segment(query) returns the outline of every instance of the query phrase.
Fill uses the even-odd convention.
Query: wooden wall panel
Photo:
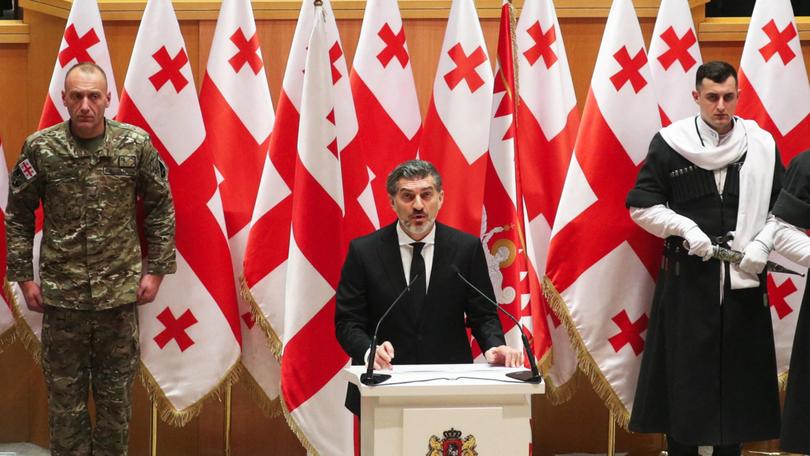
[[[5,142],[7,163],[15,160],[24,137],[36,128],[65,22],[66,12],[60,0],[27,0],[47,2],[54,6],[25,10],[25,22],[31,27],[28,43],[17,44],[0,41],[0,132]],[[552,406],[545,397],[536,397],[533,403],[535,454],[546,456],[559,453],[582,452],[604,453],[606,449],[608,413],[584,376],[578,376],[579,391],[572,400],[560,406]],[[17,341],[0,354],[0,372],[13,374],[0,376],[0,442],[28,441],[47,446],[47,420],[44,384],[40,370]],[[232,408],[231,454],[235,456],[272,455],[305,455],[304,451],[281,416],[267,417],[260,411],[243,385],[233,387]],[[560,20],[579,106],[584,104],[604,27],[606,9],[592,6],[606,1],[560,1],[565,4],[585,6],[566,10]],[[422,115],[427,111],[446,22],[446,3],[437,2],[441,9],[420,8],[406,15],[405,26]],[[158,429],[158,455],[222,455],[225,447],[224,428],[225,406],[220,400],[209,399],[200,416],[181,429],[160,423]],[[289,12],[269,10],[257,14],[257,26],[273,101],[277,104],[296,21]],[[130,13],[105,13],[105,33],[109,43],[116,83],[121,91],[139,23],[136,5]],[[190,11],[182,14],[181,29],[185,37],[196,84],[199,89],[215,25],[215,15]],[[143,387],[137,383],[131,428],[130,455],[141,456],[149,455],[151,405]],[[617,434],[617,450],[637,455],[654,455],[664,446],[661,435],[635,435],[619,430]],[[701,43],[704,60],[722,59],[738,65],[742,40],[718,41],[716,33],[712,39]],[[353,59],[361,23],[356,11],[339,13],[339,27],[348,63]],[[497,20],[488,9],[481,21],[490,56],[494,55],[497,38]],[[648,43],[654,23],[654,14],[645,14],[641,17],[642,28]],[[776,449],[775,441],[750,446],[757,449]],[[647,13],[655,1],[641,1]],[[805,61],[810,63],[810,48],[804,46]],[[723,24],[712,24],[712,34],[723,28]],[[105,3],[104,8],[131,4]],[[702,13],[696,8],[695,17],[702,21]],[[691,3],[701,5],[706,1],[695,0]]]
[[[13,155],[19,154],[18,150],[26,134],[25,132],[28,128],[27,114],[28,85],[25,77],[27,69],[27,44],[0,44],[0,137],[3,141],[4,149],[8,152],[16,151]]]

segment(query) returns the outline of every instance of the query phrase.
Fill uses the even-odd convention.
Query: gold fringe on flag
[[[284,417],[289,427],[306,451],[308,456],[319,456],[319,453],[309,441],[291,415],[283,399],[280,396],[279,401]]]
[[[518,54],[516,35],[516,17],[515,10],[513,6],[512,0],[508,0],[508,4],[510,28],[510,32],[513,73],[514,79],[514,88],[515,92],[513,96],[516,109],[520,105],[519,88]],[[513,113],[513,120],[515,123],[515,129],[517,129],[517,111]]]
[[[203,407],[203,403],[209,398],[214,397],[221,401],[224,393],[228,386],[236,383],[239,379],[242,372],[241,360],[237,360],[216,387],[202,398],[190,406],[182,410],[175,409],[145,365],[141,361],[141,368],[140,372],[142,382],[150,399],[156,406],[160,414],[161,420],[173,426],[182,427],[194,418],[199,415]]]
[[[543,373],[543,380],[546,385],[546,389],[545,394],[552,405],[560,405],[566,402],[572,398],[576,390],[576,374],[567,382],[561,385],[556,385],[552,378],[547,374],[550,370],[553,362],[553,358],[549,352],[549,355],[545,357],[541,365],[541,370]]]
[[[5,294],[10,300],[13,315],[16,322],[15,327],[15,334],[32,357],[35,363],[41,365],[41,343],[22,315],[21,307],[17,300],[10,283],[4,279],[4,290]]]
[[[248,390],[260,397],[264,397],[266,402],[258,401],[260,406],[264,412],[266,405],[272,414],[269,416],[278,416],[278,409],[283,415],[288,426],[293,433],[307,452],[307,456],[319,456],[318,452],[307,438],[294,419],[291,415],[281,395],[274,401],[270,401],[249,373],[245,369],[246,375],[244,377],[249,379],[246,383]],[[272,350],[280,364],[283,347],[283,344],[256,302],[251,292],[243,275],[240,278],[240,294],[245,301],[250,304],[251,311],[254,316],[255,320],[265,332]]]
[[[10,284],[7,280],[4,279],[4,285],[3,290],[9,304],[10,309],[12,313],[12,318],[14,322],[11,327],[10,327],[0,335],[0,353],[4,347],[13,343],[17,338],[17,329],[19,316],[19,312],[15,312],[16,308],[14,297]]]
[[[17,339],[16,328],[16,324],[10,327],[0,335],[0,352],[2,352],[5,347],[13,343]]]
[[[258,406],[265,416],[269,418],[274,418],[282,415],[282,412],[280,402],[280,398],[271,399],[265,392],[243,364],[241,377],[240,380],[241,385],[247,390],[251,398]]]
[[[579,368],[589,379],[595,391],[604,402],[609,411],[613,414],[617,424],[626,430],[629,423],[630,414],[613,389],[588,351],[575,326],[570,315],[566,304],[549,278],[545,276],[543,280],[543,292],[550,306],[564,324],[572,344],[577,354]]]
[[[553,357],[550,349],[537,363],[541,370],[546,387],[545,394],[553,405],[559,405],[571,399],[574,393],[576,385],[573,379],[562,385],[556,385],[548,373],[550,371],[553,361]],[[514,79],[514,93],[511,94],[516,108],[520,105],[519,85],[520,86],[517,42],[516,33],[516,15],[512,0],[508,0],[509,22],[509,31],[510,35],[512,72]],[[519,222],[517,226],[519,239],[524,252],[528,252],[522,226]],[[518,127],[518,116],[516,110],[513,114],[514,127],[516,131]],[[512,89],[506,80],[503,84],[508,92]]]
[[[243,274],[240,277],[240,295],[244,302],[248,303],[255,322],[256,322],[266,335],[269,346],[275,357],[280,363],[283,344],[270,323],[264,315],[262,310],[256,302]]]

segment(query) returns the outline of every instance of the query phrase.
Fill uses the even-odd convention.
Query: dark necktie
[[[415,316],[419,314],[425,301],[426,291],[426,279],[425,262],[421,252],[425,244],[424,242],[415,242],[410,244],[413,246],[413,256],[411,264],[409,278],[412,309]],[[413,279],[418,275],[415,281]]]

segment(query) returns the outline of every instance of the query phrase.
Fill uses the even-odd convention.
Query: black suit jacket
[[[494,294],[488,274],[483,248],[478,238],[437,222],[436,228],[432,270],[425,303],[420,312],[415,312],[406,294],[381,324],[377,342],[390,341],[395,349],[394,364],[438,364],[471,363],[473,359],[465,328],[470,327],[482,350],[504,344],[503,332],[495,308],[460,279],[452,268],[454,264],[465,277],[494,300]],[[355,364],[364,364],[363,356],[369,347],[374,330],[379,319],[406,285],[395,222],[371,234],[351,241],[337,290],[335,322],[337,340]],[[359,408],[359,398],[351,387],[346,406],[356,413]]]

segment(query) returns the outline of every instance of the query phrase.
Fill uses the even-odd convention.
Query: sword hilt
[[[738,265],[744,257],[744,253],[739,251],[717,245],[713,245],[711,257],[718,260]],[[767,260],[765,269],[770,272],[789,274],[796,275],[801,277],[805,277],[805,274],[795,271],[777,263]],[[689,244],[685,239],[682,244],[685,249],[689,250]]]

